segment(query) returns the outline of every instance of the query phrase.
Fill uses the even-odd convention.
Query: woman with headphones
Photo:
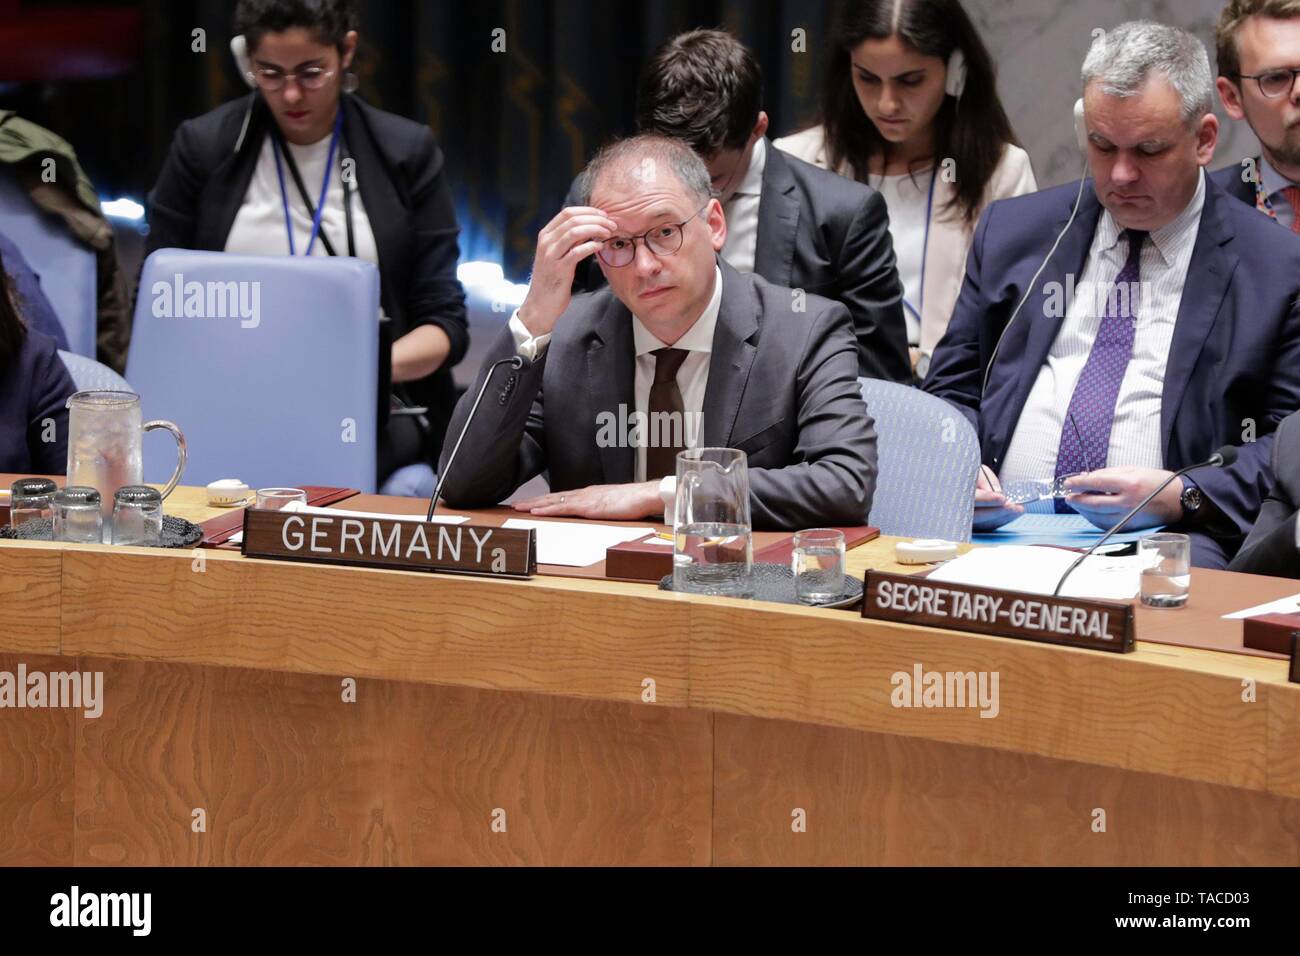
[[[818,125],[775,141],[775,145],[798,157],[877,188],[886,200],[893,244],[904,289],[904,307],[914,368],[923,379],[933,349],[944,333],[959,292],[976,223],[988,202],[1037,190],[1028,155],[1019,146],[997,94],[992,60],[959,0],[860,0],[845,4],[833,32]]]
[[[232,49],[252,93],[180,125],[152,195],[148,249],[187,248],[255,255],[334,255],[358,257],[377,264],[381,276],[381,306],[389,321],[381,324],[380,408],[379,477],[381,484],[400,467],[416,464],[417,481],[393,480],[384,489],[392,493],[430,494],[433,486],[425,463],[436,463],[455,398],[451,369],[467,352],[468,331],[463,289],[456,277],[458,228],[442,154],[428,127],[369,106],[355,95],[356,77],[349,70],[358,45],[357,17],[352,0],[238,0]],[[389,415],[390,387],[397,402],[427,407],[429,416]]]

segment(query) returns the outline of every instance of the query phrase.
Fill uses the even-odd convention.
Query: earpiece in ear
[[[231,51],[236,63],[237,69],[247,85],[251,88],[256,87],[251,60],[248,53],[246,38],[242,34],[232,37],[230,44]]]
[[[947,64],[945,84],[945,93],[956,98],[960,99],[965,87],[967,75],[967,68],[964,54],[960,48],[954,48],[948,59]]]
[[[1080,150],[1086,154],[1088,147],[1088,133],[1085,121],[1084,108],[1084,102],[1081,97],[1075,102],[1073,111],[1074,119],[1074,126],[1077,144]]]

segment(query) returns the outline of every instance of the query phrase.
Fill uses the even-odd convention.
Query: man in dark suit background
[[[902,297],[884,199],[873,189],[821,169],[776,149],[766,137],[769,121],[763,109],[763,81],[760,66],[751,51],[730,34],[720,30],[694,30],[670,38],[645,65],[638,87],[637,130],[683,140],[704,159],[727,219],[728,235],[721,257],[740,273],[756,273],[772,283],[840,301],[851,311],[858,342],[859,372],[864,376],[909,383],[912,378]],[[575,288],[590,292],[604,280],[592,260],[579,267]],[[577,183],[564,203],[574,204]]]
[[[1182,31],[1152,23],[1128,23],[1095,40],[1083,69],[1089,164],[1094,177],[1067,229],[1079,183],[994,203],[977,227],[965,281],[947,334],[937,349],[924,387],[966,412],[979,431],[985,465],[976,490],[976,527],[993,528],[1023,512],[1000,492],[1007,481],[1080,475],[1066,480],[1069,505],[1099,527],[1109,527],[1178,469],[1208,458],[1221,444],[1240,445],[1237,463],[1176,479],[1131,522],[1130,529],[1163,524],[1191,533],[1194,564],[1222,568],[1249,531],[1272,480],[1268,462],[1275,427],[1300,404],[1300,241],[1228,196],[1202,174],[1218,140],[1209,61],[1199,41]],[[1007,323],[1023,298],[1025,302],[1012,326]]]
[[[1218,71],[1217,88],[1226,112],[1234,120],[1247,122],[1260,142],[1263,154],[1213,173],[1215,181],[1229,193],[1292,231],[1300,234],[1300,0],[1231,0],[1223,11],[1216,32]]]
[[[1297,535],[1297,515],[1300,510],[1300,413],[1289,415],[1278,427],[1273,441],[1272,464],[1275,484],[1263,504],[1257,522],[1229,567],[1233,571],[1294,578],[1300,578],[1300,540]]]
[[[525,301],[493,343],[478,379],[456,407],[449,434],[459,435],[492,363],[518,354],[531,362],[490,391],[464,437],[454,468],[442,461],[443,497],[454,507],[494,505],[535,475],[547,471],[551,492],[514,505],[533,514],[633,520],[665,512],[675,493],[675,452],[684,447],[732,447],[747,453],[753,527],[780,529],[865,523],[877,474],[874,429],[858,390],[855,342],[849,313],[839,304],[810,294],[799,309],[788,289],[736,271],[716,257],[728,237],[725,217],[701,159],[679,140],[643,135],[606,147],[587,166],[581,205],[565,208],[540,232],[530,288]],[[609,287],[594,293],[571,295],[575,265],[596,254]],[[652,420],[651,428],[622,432],[637,417]]]

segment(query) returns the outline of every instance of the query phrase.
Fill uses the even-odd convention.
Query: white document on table
[[[388,518],[407,521],[426,521],[423,515],[407,515],[357,511],[328,508],[306,505],[295,501],[287,504],[283,510],[297,513],[327,515],[333,517]],[[432,523],[443,524],[462,524],[469,520],[468,516],[452,515],[435,515],[430,519]],[[226,543],[242,544],[242,529],[229,538]]]
[[[1240,619],[1268,614],[1300,613],[1300,595],[1293,595],[1288,597],[1261,604],[1244,610],[1223,615],[1222,619]]]
[[[560,521],[541,521],[511,517],[501,527],[517,529],[534,528],[537,532],[537,563],[581,567],[604,561],[607,548],[626,542],[641,539],[655,532],[653,527],[624,527],[601,524]]]
[[[927,577],[928,581],[1003,589],[1048,595],[1053,594],[1061,577],[1078,557],[1078,553],[1056,548],[1028,546],[980,547],[941,565]],[[1094,555],[1086,559],[1067,579],[1061,593],[1062,597],[1127,600],[1136,596],[1140,586],[1140,557],[1115,557]]]

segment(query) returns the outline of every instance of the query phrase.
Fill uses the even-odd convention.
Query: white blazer
[[[932,216],[929,228],[926,270],[923,279],[923,302],[919,349],[927,359],[945,332],[960,291],[975,226],[985,207],[992,201],[1035,192],[1037,187],[1028,154],[1021,148],[1008,144],[996,168],[973,220],[968,223],[961,215],[943,211],[955,192],[954,186],[941,178],[936,182]],[[816,126],[774,141],[775,146],[807,162],[828,169],[823,128]],[[852,172],[846,162],[836,172],[852,179]]]

